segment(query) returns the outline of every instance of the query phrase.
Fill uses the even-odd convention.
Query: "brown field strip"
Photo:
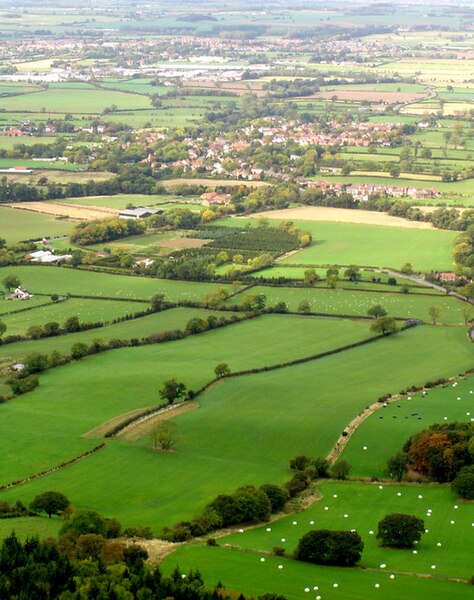
[[[360,102],[364,101],[375,102],[381,102],[387,104],[394,104],[414,102],[426,98],[428,94],[422,93],[371,91],[354,90],[335,90],[319,92],[314,94],[310,98],[315,98],[329,100],[335,96],[340,101],[347,101]]]
[[[331,222],[352,223],[418,229],[432,229],[431,223],[423,222],[411,221],[398,217],[394,217],[383,213],[354,209],[347,209],[327,207],[301,207],[272,211],[265,211],[251,215],[252,218],[266,217],[272,219],[304,220],[309,221]]]
[[[81,220],[79,221],[96,220],[117,217],[120,210],[105,207],[80,205],[64,203],[59,203],[48,201],[37,201],[35,202],[25,202],[9,204],[5,204],[7,207],[35,212],[66,218],[72,220]]]
[[[161,422],[166,421],[185,413],[199,408],[199,403],[196,401],[187,401],[174,408],[167,410],[143,419],[137,422],[137,424],[126,428],[123,432],[118,433],[116,437],[128,441],[135,441],[152,432]]]

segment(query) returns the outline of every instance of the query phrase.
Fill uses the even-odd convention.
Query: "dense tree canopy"
[[[359,534],[354,531],[333,531],[324,529],[311,531],[305,534],[300,540],[297,548],[295,552],[295,558],[302,561],[311,562],[316,564],[338,566],[352,566],[360,560],[364,546],[364,544]]]

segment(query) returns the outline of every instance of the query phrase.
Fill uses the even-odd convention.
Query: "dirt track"
[[[267,217],[271,219],[305,220],[308,221],[352,223],[416,229],[432,229],[431,223],[423,222],[411,221],[398,217],[394,217],[383,213],[361,210],[324,207],[298,207],[300,208],[287,209],[272,211],[267,211],[253,214],[251,218],[256,218]]]

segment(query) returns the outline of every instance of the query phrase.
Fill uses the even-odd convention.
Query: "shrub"
[[[136,537],[140,538],[149,539],[153,538],[153,534],[152,530],[148,527],[129,527],[124,530],[122,534],[124,537],[131,538]]]
[[[452,491],[459,496],[466,499],[470,500],[474,500],[474,466],[468,466],[461,469],[453,481],[451,485]]]
[[[94,534],[105,536],[107,532],[107,520],[95,511],[83,510],[75,513],[61,528],[60,533],[62,535],[70,532],[77,535]]]
[[[290,460],[290,469],[299,471],[303,471],[310,465],[311,459],[307,456],[303,455],[299,455]]]
[[[29,354],[24,360],[25,370],[28,374],[32,374],[40,372],[48,368],[49,364],[49,360],[47,355],[37,352]]]
[[[267,483],[261,486],[260,489],[267,497],[270,503],[272,513],[278,512],[283,509],[285,505],[289,498],[288,492],[282,488],[276,485]]]
[[[273,552],[275,555],[276,556],[284,556],[286,551],[284,547],[277,546],[273,548]]]
[[[23,378],[16,378],[12,381],[11,386],[12,392],[16,395],[20,395],[29,392],[33,390],[39,386],[39,378],[35,375],[31,375]]]
[[[346,480],[349,474],[351,467],[345,460],[340,460],[331,467],[330,472],[332,477],[339,480]]]
[[[357,532],[345,531],[333,531],[324,529],[307,532],[300,540],[295,553],[295,559],[316,564],[338,566],[352,566],[360,560],[364,545],[361,538]]]
[[[323,457],[316,457],[311,460],[311,464],[316,470],[317,477],[325,478],[329,477],[329,468],[330,466],[328,460]]]
[[[89,350],[88,346],[84,343],[78,342],[74,344],[73,345],[71,349],[71,355],[73,359],[78,360],[84,357],[88,354]]]

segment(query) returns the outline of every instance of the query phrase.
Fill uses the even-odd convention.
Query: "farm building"
[[[216,192],[207,192],[200,195],[201,203],[206,206],[217,205],[226,205],[230,204],[231,198],[231,194],[219,194]]]
[[[72,255],[54,255],[51,251],[47,250],[40,250],[29,254],[25,257],[31,260],[31,262],[48,263],[52,263],[64,261],[72,258]]]
[[[121,210],[119,214],[119,218],[126,219],[134,219],[145,218],[153,215],[162,213],[163,211],[158,209],[154,209],[149,207],[139,207],[137,208],[129,209],[125,209]]]
[[[19,285],[12,293],[7,296],[7,300],[27,300],[32,298],[32,295],[20,286]]]

